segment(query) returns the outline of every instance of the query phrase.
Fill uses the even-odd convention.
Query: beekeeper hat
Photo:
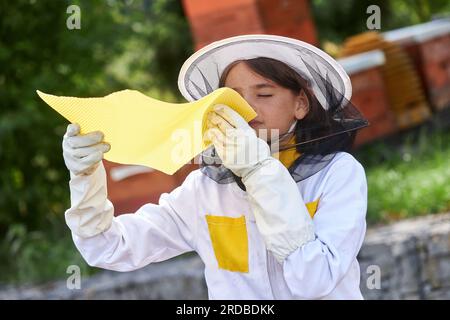
[[[315,95],[323,108],[328,109],[326,88],[316,80],[319,76],[327,80],[342,98],[342,102],[350,100],[352,92],[351,82],[347,74],[339,63],[323,51],[309,44],[299,40],[281,36],[256,34],[252,35],[235,36],[211,43],[196,52],[185,61],[180,71],[178,79],[178,86],[181,93],[188,101],[196,100],[210,93],[219,87],[220,76],[227,66],[238,60],[245,60],[260,57],[272,58],[283,62],[299,73],[304,79],[309,81]]]
[[[350,102],[352,91],[350,78],[339,63],[323,51],[309,44],[299,40],[281,36],[254,34],[233,37],[214,42],[200,49],[187,59],[181,68],[178,79],[178,86],[181,93],[188,101],[197,100],[217,89],[223,72],[232,63],[239,60],[247,60],[261,57],[274,59],[282,62],[294,70],[304,79],[308,82],[308,86],[319,104],[327,114],[328,119],[332,122],[317,123],[297,126],[295,132],[297,137],[301,137],[301,141],[297,141],[293,144],[282,146],[283,150],[301,146],[302,155],[294,164],[292,169],[296,171],[295,181],[302,180],[313,174],[325,166],[331,160],[333,151],[341,147],[345,149],[349,136],[352,132],[367,126],[368,122],[355,106]],[[220,181],[230,181],[227,170],[222,170],[216,175]],[[207,170],[211,170],[211,166],[207,166]]]

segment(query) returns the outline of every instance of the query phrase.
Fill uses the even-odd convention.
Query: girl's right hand
[[[67,130],[63,138],[62,144],[64,161],[69,171],[76,175],[89,175],[93,173],[103,158],[103,154],[109,151],[111,147],[109,144],[103,141],[104,135],[101,131],[95,131],[80,135],[80,126],[76,123],[68,125]]]

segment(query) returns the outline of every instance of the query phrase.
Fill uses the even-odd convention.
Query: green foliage
[[[178,70],[192,49],[190,32],[179,1],[173,0],[142,1],[40,0],[28,0],[6,1],[0,0],[0,240],[0,265],[3,270],[0,280],[23,281],[44,279],[60,276],[72,260],[82,262],[71,241],[69,231],[64,225],[63,213],[69,206],[69,174],[63,162],[61,144],[67,121],[52,110],[37,96],[35,89],[58,95],[87,96],[99,96],[127,88],[137,89],[155,96],[161,93],[179,101],[180,97],[176,92],[176,79]],[[77,4],[81,10],[81,29],[68,30],[66,21],[70,14],[66,13],[67,6]]]
[[[369,31],[366,25],[366,21],[370,14],[366,13],[367,8],[371,5],[377,5],[380,7],[381,21],[381,32],[424,22],[430,21],[432,17],[441,13],[450,13],[450,2],[447,0],[342,0],[338,1],[320,0],[311,0],[311,4],[313,14],[319,37],[322,43],[328,41],[340,43],[350,36],[363,32]]]
[[[67,267],[71,265],[76,265],[80,267],[82,276],[93,275],[97,270],[89,267],[77,251],[74,245],[68,228],[64,228],[64,234],[60,231],[52,232],[48,229],[39,231],[29,231],[24,224],[15,224],[10,226],[6,235],[0,245],[0,255],[2,262],[0,266],[0,282],[17,283],[33,283],[56,279],[62,279],[67,277]]]
[[[379,142],[363,147],[355,153],[356,158],[362,163],[365,168],[368,182],[368,206],[367,221],[372,224],[385,223],[404,218],[432,213],[444,212],[450,209],[450,150],[450,131],[443,129],[430,132],[423,127],[420,131],[409,133],[401,137],[400,141],[392,143]]]

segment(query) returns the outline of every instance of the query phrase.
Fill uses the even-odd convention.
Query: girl
[[[349,101],[351,94],[350,80],[338,63],[319,49],[298,40],[273,35],[246,35],[226,39],[214,43],[200,50],[187,60],[180,71],[179,89],[188,100],[196,100],[222,86],[230,87],[241,94],[257,113],[256,118],[248,123],[228,106],[218,104],[208,116],[206,137],[214,146],[203,153],[200,169],[191,172],[181,186],[169,193],[162,194],[158,204],[145,204],[135,213],[114,217],[114,207],[107,197],[106,175],[101,158],[110,149],[99,131],[81,135],[76,124],[69,125],[63,140],[63,151],[65,162],[70,172],[71,207],[65,213],[66,221],[72,232],[74,242],[89,265],[119,271],[129,271],[191,251],[196,251],[205,264],[205,276],[210,299],[361,299],[359,265],[356,258],[366,231],[367,186],[364,168],[349,152],[357,130],[369,124]]]

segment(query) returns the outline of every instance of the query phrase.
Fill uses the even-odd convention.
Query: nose
[[[250,96],[251,95],[241,94],[242,96],[257,114],[258,114],[258,110],[255,103],[254,102]]]

